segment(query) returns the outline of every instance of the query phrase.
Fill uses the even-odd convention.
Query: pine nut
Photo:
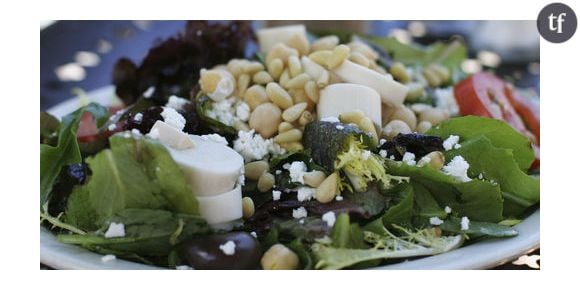
[[[415,130],[417,123],[417,119],[414,112],[410,109],[403,105],[396,109],[396,110],[391,117],[392,120],[400,120],[406,123],[412,131]]]
[[[220,80],[222,79],[222,77],[217,70],[208,70],[202,69],[200,73],[200,83],[201,89],[204,93],[208,94],[213,93],[216,89]]]
[[[311,53],[308,57],[311,59],[311,60],[320,65],[326,67],[326,64],[329,58],[332,56],[333,52],[330,50],[322,50]]]
[[[358,124],[359,128],[364,131],[370,134],[376,143],[378,143],[378,137],[376,129],[373,123],[370,118],[366,117],[363,117]]]
[[[302,73],[302,66],[300,61],[298,57],[296,56],[290,56],[288,59],[288,66],[291,78],[292,77],[293,78]]]
[[[297,120],[305,109],[306,109],[307,105],[307,103],[306,102],[302,102],[294,105],[291,107],[285,110],[282,114],[282,119],[288,122],[293,122]]]
[[[243,72],[247,74],[252,75],[265,69],[263,64],[259,62],[254,62],[256,61],[252,62],[249,62],[245,64],[242,65]]]
[[[337,194],[338,190],[338,186],[339,180],[338,173],[334,172],[325,179],[319,185],[316,190],[315,196],[314,196],[316,200],[322,203],[327,203],[333,200]]]
[[[281,147],[287,151],[290,152],[302,151],[304,148],[301,142],[297,141],[293,142],[288,142],[279,144],[280,146]]]
[[[424,69],[423,69],[422,73],[429,85],[429,86],[434,87],[439,87],[442,83],[442,81],[437,73],[435,73],[435,71],[428,67]]]
[[[449,118],[449,114],[440,109],[435,108],[431,108],[423,111],[419,114],[419,122],[426,121],[430,122],[433,126],[437,125],[441,122]]]
[[[273,186],[275,182],[275,177],[271,173],[265,172],[265,173],[261,175],[259,179],[258,178],[257,189],[261,192],[266,192],[270,190]]]
[[[277,135],[273,140],[277,143],[285,143],[289,142],[300,141],[302,138],[302,133],[303,132],[298,129],[294,128],[282,133]]]
[[[242,63],[244,63],[241,60],[237,59],[233,59],[229,61],[227,65],[227,68],[234,77],[237,78],[243,73]]]
[[[408,125],[404,122],[400,120],[391,120],[382,130],[382,136],[388,139],[392,139],[393,138],[400,133],[403,134],[407,134],[411,133],[411,130]]]
[[[307,103],[307,107],[306,110],[312,110],[314,109],[316,104],[309,99],[306,95],[304,89],[289,89],[288,91],[291,96],[292,96],[294,104],[306,102],[304,103]]]
[[[287,42],[288,46],[297,50],[300,54],[301,55],[305,55],[309,53],[310,47],[309,41],[308,41],[304,35],[300,34],[294,34]]]
[[[269,101],[269,99],[266,93],[266,89],[263,86],[259,85],[253,85],[245,91],[244,97],[244,101],[249,105],[252,111],[261,104],[265,103]]]
[[[314,120],[314,116],[308,111],[304,111],[301,115],[298,121],[299,125],[304,126],[313,121]]]
[[[234,128],[238,131],[246,131],[244,132],[250,131],[250,128],[247,123],[244,122],[240,120],[236,120],[234,124]]]
[[[361,120],[361,119],[365,117],[365,113],[358,109],[353,111],[342,113],[344,114],[340,114],[339,118],[342,123],[344,123],[349,124],[347,123],[359,124]]]
[[[445,162],[445,157],[443,153],[439,151],[433,151],[423,157],[418,161],[417,165],[419,166],[423,166],[427,164],[438,170],[442,168]]]
[[[328,36],[322,37],[313,42],[311,49],[313,51],[327,50],[331,50],[335,48],[339,43],[339,38],[335,35],[330,35]]]
[[[279,82],[278,82],[282,87],[286,87],[288,82],[290,79],[290,75],[288,69],[284,69],[279,79]]]
[[[255,208],[253,200],[249,197],[244,197],[242,200],[243,217],[246,219],[247,219],[254,215],[255,211]]]
[[[274,45],[267,54],[266,57],[265,61],[266,63],[270,63],[273,59],[278,58],[282,60],[284,62],[286,62],[289,56],[293,55],[298,56],[299,54],[298,50],[295,49],[290,47],[283,43],[279,43],[275,45]]]
[[[331,55],[327,60],[327,66],[329,69],[333,69],[339,66],[348,58],[350,53],[350,49],[348,46],[344,45],[338,45],[338,46],[334,48]]]
[[[371,63],[372,62],[361,53],[357,51],[351,53],[349,59],[353,62],[360,65],[365,67],[369,67]]]
[[[287,122],[283,122],[278,125],[278,134],[283,133],[290,130],[291,129],[295,128],[294,127],[291,123]]]
[[[291,96],[289,95],[287,91],[282,88],[281,86],[276,83],[271,82],[273,83],[269,83],[266,87],[266,92],[270,100],[275,104],[282,109],[286,109],[292,106],[293,105],[293,101]]]
[[[287,84],[286,85],[287,88],[291,88],[300,89],[304,88],[306,82],[310,80],[310,76],[309,75],[305,73],[302,73],[289,80]]]
[[[416,83],[411,83],[407,84],[408,90],[406,97],[407,102],[408,101],[415,101],[419,99],[424,96],[425,91],[423,86],[421,83],[415,82]]]
[[[353,51],[358,51],[370,60],[375,61],[379,58],[379,54],[373,49],[365,43],[360,41],[353,41],[348,44],[349,48]]]
[[[308,98],[313,102],[316,104],[319,102],[319,89],[315,82],[311,80],[307,82],[306,83],[304,89]]]
[[[261,259],[261,265],[262,269],[267,270],[294,270],[299,268],[300,262],[298,255],[291,250],[285,246],[281,244],[275,244],[267,250],[264,254]]]
[[[277,131],[278,125],[281,121],[281,110],[275,105],[271,103],[263,103],[257,107],[250,115],[249,126],[257,132],[264,138],[269,138],[274,135]]]
[[[411,77],[407,71],[406,67],[402,63],[398,62],[395,62],[389,69],[390,74],[398,81],[402,83],[408,83],[411,79]]]
[[[330,75],[328,71],[324,70],[317,81],[317,84],[319,88],[323,88],[327,86],[329,83],[330,79]]]
[[[260,71],[253,75],[253,82],[259,84],[264,85],[268,83],[273,81],[273,79],[268,72],[264,71]]]
[[[245,164],[244,169],[244,176],[250,180],[258,180],[262,174],[269,171],[269,166],[268,162],[261,160],[257,161],[256,161]]]
[[[447,83],[450,80],[451,74],[450,70],[446,67],[439,64],[431,64],[429,67],[439,78],[443,84]]]
[[[312,171],[304,174],[304,183],[309,186],[315,188],[319,187],[320,185],[326,178],[327,177],[325,173],[321,171]]]
[[[381,74],[386,75],[387,75],[387,72],[383,67],[379,66],[375,66],[377,65],[373,62],[372,61],[370,67],[372,67],[374,63],[375,67],[371,68]]]
[[[278,58],[276,58],[267,64],[267,69],[269,73],[274,79],[278,80],[280,77],[284,69],[284,64],[282,60]]]
[[[250,75],[246,74],[241,74],[238,79],[237,88],[237,95],[239,96],[243,96],[249,85],[251,80]]]
[[[420,121],[416,128],[416,131],[419,133],[423,134],[429,130],[432,126],[430,122],[428,121],[422,121],[421,123]]]

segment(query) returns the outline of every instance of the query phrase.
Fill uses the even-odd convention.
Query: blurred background
[[[185,27],[185,21],[141,21],[41,21],[40,26],[41,63],[40,88],[40,102],[41,110],[45,110],[67,99],[74,97],[79,88],[85,91],[90,91],[111,84],[113,67],[118,58],[127,57],[139,64],[150,48],[157,42],[174,35]],[[342,31],[381,36],[393,36],[403,43],[413,42],[426,45],[438,40],[446,40],[456,37],[463,38],[469,49],[469,58],[462,63],[462,69],[467,73],[473,73],[483,69],[490,69],[512,82],[527,94],[539,94],[540,51],[539,38],[535,21],[417,21],[253,21],[254,28],[276,26],[295,23],[305,23],[309,31],[324,31],[331,32]],[[257,48],[248,46],[246,54],[251,55]]]

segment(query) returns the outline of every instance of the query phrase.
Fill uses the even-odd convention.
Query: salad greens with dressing
[[[447,252],[484,239],[510,238],[518,234],[513,227],[539,204],[539,177],[530,174],[540,160],[535,148],[539,143],[522,103],[514,103],[514,111],[526,121],[524,127],[491,115],[469,113],[472,95],[456,88],[478,79],[463,75],[458,64],[466,57],[466,48],[461,42],[439,43],[426,47],[402,44],[395,39],[358,36],[342,41],[334,34],[313,39],[301,25],[259,30],[256,34],[261,51],[255,59],[243,59],[243,48],[255,38],[246,23],[214,24],[192,20],[181,35],[155,46],[140,66],[121,59],[115,68],[117,93],[127,106],[119,110],[92,103],[59,119],[41,112],[41,166],[40,223],[53,231],[61,243],[74,244],[100,254],[167,268],[222,269],[361,269]],[[162,76],[165,67],[179,67],[172,77]],[[169,57],[187,50],[189,60]],[[210,48],[226,45],[232,49],[218,53]],[[223,32],[237,30],[236,38],[227,38]],[[203,30],[206,36],[200,38],[196,31]],[[216,54],[207,57],[200,49]]]

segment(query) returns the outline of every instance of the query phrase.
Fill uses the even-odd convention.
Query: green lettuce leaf
[[[453,118],[443,122],[426,132],[427,135],[439,136],[445,140],[451,135],[456,135],[460,137],[460,143],[482,136],[487,137],[493,146],[505,149],[512,151],[513,157],[522,171],[526,172],[534,160],[534,154],[529,139],[519,133],[504,121],[488,118],[473,116],[467,116],[463,117]]]
[[[461,219],[454,217],[449,217],[439,227],[443,230],[451,233],[455,233],[459,234],[463,233],[468,234],[472,237],[484,236],[495,237],[510,237],[515,236],[519,233],[516,230],[509,226],[502,225],[495,223],[480,222],[474,221],[470,221],[468,230],[461,230]]]
[[[116,213],[127,208],[154,209],[164,209],[187,214],[198,215],[197,201],[193,195],[185,177],[182,171],[162,145],[147,139],[126,138],[118,134],[110,138],[111,148],[102,151],[93,157],[87,158],[87,162],[93,174],[87,184],[75,188],[69,200],[66,214],[67,222],[86,230],[93,230],[101,223]]]
[[[47,204],[50,199],[50,193],[57,177],[63,166],[75,163],[80,163],[82,158],[77,139],[77,132],[79,124],[83,114],[87,112],[91,113],[96,120],[97,127],[101,127],[108,120],[109,112],[107,108],[95,103],[90,104],[77,110],[70,114],[63,117],[60,126],[60,130],[58,136],[58,141],[56,147],[45,144],[40,144],[40,203],[41,209],[47,207]]]

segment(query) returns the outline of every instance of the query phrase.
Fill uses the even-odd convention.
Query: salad
[[[519,234],[513,227],[540,205],[539,152],[540,141],[539,108],[500,78],[486,71],[467,76],[459,67],[468,52],[462,41],[437,42],[427,46],[400,43],[397,39],[355,35],[313,35],[302,25],[267,28],[253,32],[248,22],[212,23],[190,20],[183,32],[154,46],[139,66],[126,58],[118,61],[112,75],[122,107],[106,107],[93,102],[59,119],[41,111],[40,150],[41,164],[40,223],[53,231],[61,243],[77,245],[103,255],[103,262],[116,258],[176,269],[362,269],[446,252],[486,239],[508,239]],[[247,58],[246,47],[256,41],[260,51]]]

